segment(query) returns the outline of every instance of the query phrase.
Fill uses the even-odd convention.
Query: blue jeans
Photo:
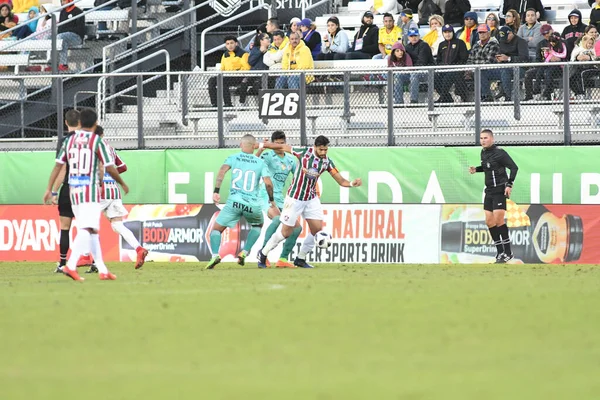
[[[386,59],[390,56],[388,55],[384,56],[380,53],[372,57],[372,59],[384,59],[384,58]]]
[[[403,98],[404,90],[404,85],[410,82],[410,78],[411,78],[409,73],[394,73],[393,79],[394,81],[394,90],[393,94],[394,98],[394,104],[403,104],[404,102]]]
[[[278,77],[275,84],[275,88],[280,89],[286,89],[284,88],[293,89],[298,89],[300,86],[299,81],[300,83],[300,77],[298,76],[288,76],[284,75]]]
[[[59,53],[59,64],[68,65],[68,51],[69,47],[77,46],[82,44],[82,38],[74,32],[64,32],[57,35],[57,40],[62,40],[62,49]]]
[[[418,102],[419,90],[419,84],[423,81],[427,81],[427,73],[423,72],[414,72],[410,74],[410,94],[411,102]]]

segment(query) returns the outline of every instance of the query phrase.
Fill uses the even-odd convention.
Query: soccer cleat
[[[117,276],[107,271],[107,273],[100,273],[99,275],[99,279],[102,280],[116,280],[117,278]]]
[[[267,261],[268,263],[267,256],[262,253],[262,249],[261,251],[260,249],[257,255],[258,259],[258,268],[268,268]]]
[[[238,255],[238,260],[237,262],[240,266],[244,266],[245,264],[245,259],[247,255],[246,254],[244,251],[241,251]]]
[[[512,253],[510,254],[503,253],[503,263],[506,263],[513,259],[514,259],[514,255]]]
[[[212,269],[218,264],[221,262],[221,259],[219,255],[215,255],[217,256],[213,256],[205,268],[208,269]]]
[[[135,267],[135,269],[139,269],[144,265],[145,259],[148,254],[148,250],[145,249],[141,247],[140,247],[136,250],[137,256]]]
[[[506,253],[501,253],[496,256],[495,264],[500,264],[505,263],[504,259],[506,255],[504,254]]]
[[[296,257],[294,261],[294,265],[297,267],[304,268],[313,268],[315,267],[309,264],[303,259]]]
[[[276,263],[276,267],[279,268],[298,268],[293,264],[286,260],[279,259]]]
[[[63,266],[61,266],[60,262],[58,263],[57,264],[56,268],[54,272],[57,273],[63,273]]]
[[[81,255],[77,263],[77,267],[79,267],[91,265],[93,264],[93,260],[90,254],[85,255]]]
[[[84,272],[87,274],[93,273],[97,273],[99,272],[95,264],[92,264],[88,270]]]
[[[84,281],[84,278],[80,277],[77,272],[76,270],[71,270],[65,266],[63,269],[63,274],[75,281]]]

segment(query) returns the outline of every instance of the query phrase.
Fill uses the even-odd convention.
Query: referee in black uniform
[[[505,150],[495,145],[493,133],[490,129],[483,129],[480,135],[480,142],[482,147],[481,156],[481,165],[476,167],[469,167],[469,173],[485,172],[485,190],[484,207],[487,225],[497,250],[496,263],[505,263],[514,258],[511,249],[508,228],[505,222],[506,199],[510,197],[514,181],[517,175],[518,167]],[[511,171],[509,176],[506,171],[507,167]]]

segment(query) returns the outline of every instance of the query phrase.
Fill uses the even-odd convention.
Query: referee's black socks
[[[488,227],[494,243],[497,249],[497,255],[499,255],[504,252],[504,248],[502,244],[502,241],[500,237],[500,233],[499,228],[498,226],[494,226],[492,227]]]
[[[504,253],[508,255],[512,255],[510,240],[508,228],[506,224],[505,224],[498,227],[497,228],[501,237],[502,243],[504,247]]]
[[[67,258],[67,254],[69,249],[70,243],[69,231],[68,229],[66,230],[61,230],[60,241],[60,266],[62,266],[66,265]]]

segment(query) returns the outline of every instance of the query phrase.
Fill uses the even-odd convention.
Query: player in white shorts
[[[265,268],[268,253],[282,241],[291,235],[297,223],[299,217],[303,217],[306,221],[310,230],[305,239],[298,255],[294,261],[294,265],[303,268],[314,268],[306,262],[306,257],[313,249],[315,245],[314,235],[323,229],[323,213],[319,197],[317,195],[317,181],[321,174],[327,171],[341,187],[358,187],[363,183],[359,177],[351,182],[345,179],[336,168],[333,161],[327,155],[329,140],[323,135],[316,137],[313,147],[305,148],[293,148],[288,145],[269,143],[261,143],[262,147],[277,150],[283,150],[291,153],[299,159],[299,164],[295,171],[292,182],[287,193],[280,219],[283,225],[281,231],[277,231],[258,254],[258,267]]]

